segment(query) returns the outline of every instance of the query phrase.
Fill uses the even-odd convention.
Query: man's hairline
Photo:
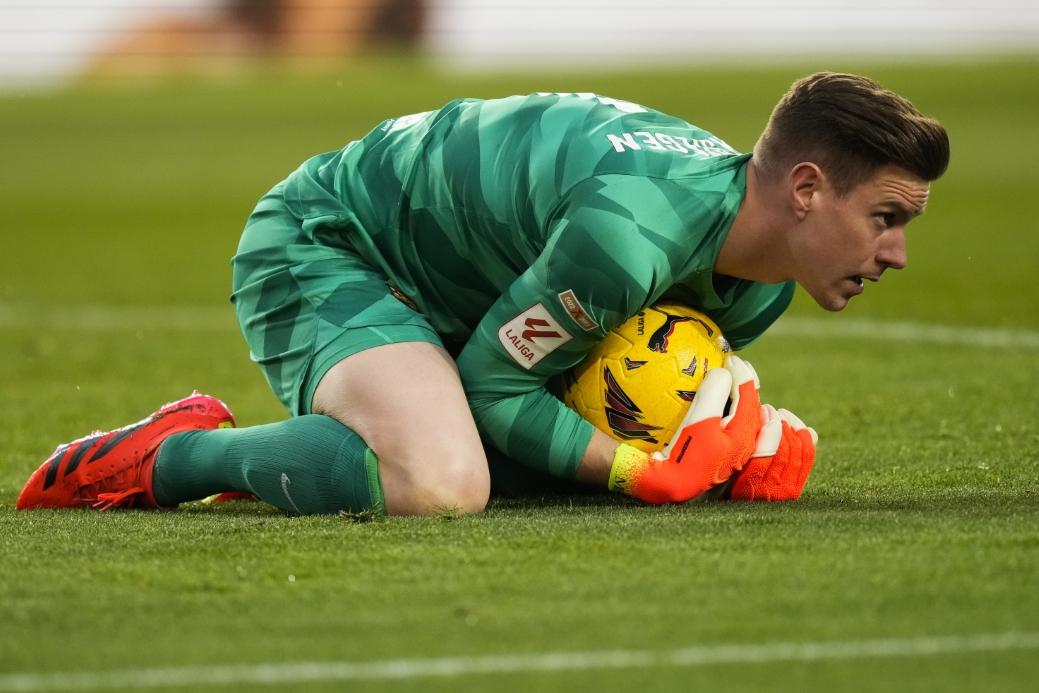
[[[837,199],[844,200],[851,196],[853,192],[862,186],[875,180],[885,168],[895,168],[910,177],[926,184],[929,191],[932,180],[927,180],[912,172],[897,163],[890,161],[872,167],[871,172],[860,177],[844,191],[838,189],[827,175],[823,165],[816,161],[805,159],[787,167],[787,174],[781,178],[777,175],[773,181],[774,173],[766,167],[761,165],[761,160],[752,153],[752,158],[756,171],[760,172],[759,176],[772,183],[785,183],[793,171],[801,165],[810,164],[815,167],[835,192]],[[913,218],[922,215],[926,207],[926,202],[924,208],[918,213],[900,204],[898,205]]]

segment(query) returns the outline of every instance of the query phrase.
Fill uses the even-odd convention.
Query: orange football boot
[[[155,452],[163,441],[171,435],[187,431],[234,427],[235,421],[231,411],[219,400],[196,392],[190,397],[168,404],[142,421],[108,433],[97,431],[88,436],[61,446],[30,477],[17,499],[17,509],[82,507],[91,506],[103,511],[119,506],[128,507],[158,508],[152,489],[152,474]]]

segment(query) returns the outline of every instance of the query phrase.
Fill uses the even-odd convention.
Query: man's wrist
[[[607,487],[614,458],[614,452],[618,446],[618,442],[599,430],[595,430],[582,458],[581,462],[574,478],[576,481],[602,487]]]
[[[641,473],[649,463],[651,458],[649,454],[625,444],[620,444],[615,450],[608,483],[609,490],[625,493],[631,495],[631,487],[633,479]]]
[[[645,460],[648,455],[640,450],[636,450],[632,446],[621,443],[613,453],[613,462],[610,466],[610,480],[607,486],[611,490],[623,493],[628,492],[628,485],[632,478],[632,472],[644,468]]]

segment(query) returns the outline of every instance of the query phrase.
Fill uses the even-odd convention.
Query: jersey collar
[[[734,206],[735,211],[722,229],[711,240],[711,246],[702,253],[700,267],[680,282],[693,290],[700,298],[703,309],[713,309],[727,307],[731,304],[737,289],[742,280],[713,272],[713,268],[736,215],[746,193],[746,179],[747,163],[752,157],[746,153],[726,196],[736,202]]]

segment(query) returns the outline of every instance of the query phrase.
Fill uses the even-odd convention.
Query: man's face
[[[797,266],[797,281],[825,309],[835,311],[844,309],[851,297],[862,293],[865,279],[876,282],[887,268],[900,269],[906,265],[905,229],[910,220],[923,213],[929,195],[929,183],[896,166],[887,166],[878,170],[874,177],[860,184],[843,197],[837,197],[828,183],[824,182],[813,190],[803,218],[790,237],[790,248]]]

